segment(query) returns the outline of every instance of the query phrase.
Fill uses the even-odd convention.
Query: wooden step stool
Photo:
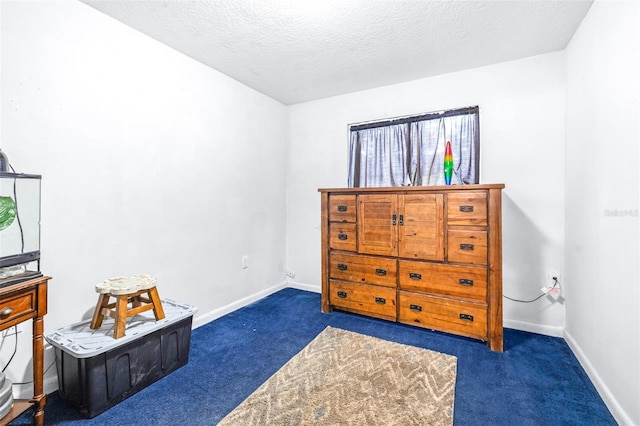
[[[119,339],[125,335],[126,319],[149,310],[153,310],[156,321],[164,319],[165,315],[155,284],[156,280],[148,275],[139,275],[131,277],[117,277],[106,280],[95,287],[96,292],[100,293],[91,323],[90,328],[95,329],[101,327],[105,316],[115,319],[114,330],[114,338]],[[115,297],[115,302],[110,302],[111,297]]]

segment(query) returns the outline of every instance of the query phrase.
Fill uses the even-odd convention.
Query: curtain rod
[[[474,114],[479,112],[479,106],[472,106],[468,107],[429,113],[416,116],[402,118],[382,121],[362,124],[354,125],[350,126],[350,131],[356,131],[375,128],[409,123],[453,116],[467,114]]]

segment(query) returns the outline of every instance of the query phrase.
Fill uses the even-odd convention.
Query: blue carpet
[[[214,425],[306,345],[328,325],[401,343],[421,347],[456,356],[458,360],[454,420],[455,425],[616,425],[615,421],[577,360],[563,339],[509,329],[505,329],[504,353],[494,353],[482,342],[399,324],[336,311],[329,314],[320,313],[320,294],[288,288],[198,328],[192,334],[189,363],[110,409],[92,419],[85,419],[55,392],[49,395],[45,411],[46,425],[173,425]],[[11,424],[17,425],[32,424],[29,410]]]

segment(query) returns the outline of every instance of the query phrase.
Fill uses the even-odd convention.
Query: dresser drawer
[[[372,285],[351,283],[334,280],[330,280],[330,291],[329,298],[330,304],[335,307],[350,311],[372,315],[392,320],[396,320],[396,289],[385,287]]]
[[[468,192],[466,193],[452,193],[447,195],[447,221],[448,225],[466,225],[487,226],[487,198],[485,192]]]
[[[330,256],[330,277],[336,279],[366,284],[372,284],[396,288],[396,260],[392,259],[333,252]]]
[[[487,264],[487,232],[483,230],[453,230],[449,229],[447,234],[448,240],[447,246],[448,250],[447,258],[449,262],[485,265]]]
[[[487,340],[487,308],[486,304],[466,302],[444,298],[428,296],[404,291],[400,291],[398,295],[398,321],[404,323],[467,336]]]
[[[331,195],[329,198],[329,220],[332,222],[349,222],[354,223],[356,220],[356,195]]]
[[[422,262],[400,260],[398,265],[399,283],[401,289],[474,300],[482,303],[486,302],[487,282],[487,271],[485,267],[445,265]]]
[[[4,325],[8,323],[12,323],[19,319],[19,322],[32,317],[36,315],[36,290],[32,289],[25,292],[16,293],[15,296],[10,296],[0,302],[0,326]]]
[[[355,251],[356,249],[356,223],[331,223],[329,226],[329,233],[330,231],[329,242],[330,248],[338,250]]]

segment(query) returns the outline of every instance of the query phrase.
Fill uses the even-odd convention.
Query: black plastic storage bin
[[[131,323],[127,322],[126,335],[119,339],[113,339],[113,321],[106,320],[99,330],[91,330],[87,321],[61,329],[45,337],[55,348],[56,363],[60,397],[77,407],[83,416],[92,418],[182,366],[188,363],[193,311],[196,309],[186,305],[180,305],[164,299],[162,303],[166,315],[166,319],[156,322],[152,316],[142,314],[131,318]]]

